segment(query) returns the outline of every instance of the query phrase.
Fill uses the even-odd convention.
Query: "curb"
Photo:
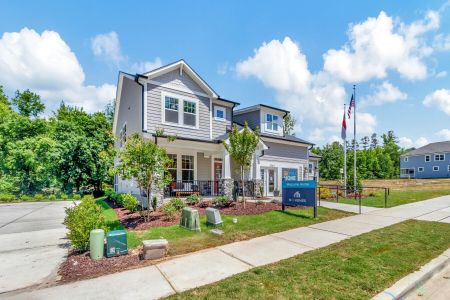
[[[404,297],[414,290],[418,288],[422,285],[429,279],[446,267],[446,266],[450,264],[450,247],[442,254],[423,266],[418,270],[404,277],[395,283],[395,284],[376,295],[372,300],[383,300],[404,299]]]

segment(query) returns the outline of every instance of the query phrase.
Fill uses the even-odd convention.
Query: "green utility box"
[[[180,223],[181,226],[186,228],[187,229],[192,230],[201,231],[198,210],[187,207],[188,208],[183,208]]]
[[[220,213],[218,209],[208,207],[205,211],[207,219],[207,223],[210,224],[217,226],[218,225],[223,225],[223,221],[222,221]]]
[[[104,248],[104,237],[105,235],[104,230],[100,229],[95,229],[90,232],[90,239],[89,243],[90,249],[90,255],[91,259],[96,260],[103,258]]]
[[[117,256],[128,253],[127,239],[126,232],[123,230],[113,230],[115,231],[111,231],[106,234],[106,256],[109,257]]]

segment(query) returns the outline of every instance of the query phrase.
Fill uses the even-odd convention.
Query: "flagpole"
[[[345,136],[343,144],[344,156],[344,196],[346,199],[347,195],[347,167],[346,160],[347,162],[346,147],[346,136]],[[344,104],[344,118],[346,118],[346,104]]]
[[[356,171],[356,164],[357,160],[356,155],[356,85],[353,85],[353,89],[354,105],[354,146],[353,144],[354,152],[354,193],[356,198],[356,189],[357,191],[356,182],[357,178]]]

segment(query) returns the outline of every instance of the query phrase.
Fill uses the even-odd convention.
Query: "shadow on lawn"
[[[313,217],[312,216],[308,216],[301,214],[296,213],[298,212],[294,212],[286,210],[285,211],[281,210],[274,210],[274,212],[275,212],[291,216],[304,219],[313,219]],[[301,211],[300,209],[299,212]]]

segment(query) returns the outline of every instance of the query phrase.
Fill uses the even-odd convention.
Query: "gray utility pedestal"
[[[166,254],[168,250],[168,241],[165,239],[158,239],[156,240],[145,240],[141,243],[143,243],[143,258],[147,260],[150,259],[156,259],[163,258]]]
[[[222,225],[223,223],[220,213],[218,209],[208,207],[205,211],[207,219],[207,223],[209,224],[216,225]]]
[[[199,214],[197,209],[189,208],[190,207],[186,207],[182,209],[182,214],[181,216],[180,225],[185,228],[191,230],[201,231],[199,218]]]

